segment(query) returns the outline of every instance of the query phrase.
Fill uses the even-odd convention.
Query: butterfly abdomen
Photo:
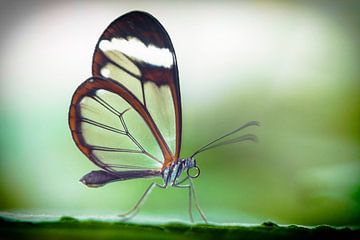
[[[100,170],[96,170],[98,171],[93,171],[83,176],[80,180],[82,183],[89,187],[100,187],[108,183],[117,181],[121,181],[138,178],[144,178],[160,176],[161,172],[160,171],[152,170],[141,170],[131,171],[111,172]]]

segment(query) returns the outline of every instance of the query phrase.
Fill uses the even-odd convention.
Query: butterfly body
[[[184,159],[180,159],[162,170],[137,170],[118,172],[110,172],[101,170],[93,171],[87,174],[80,179],[80,183],[81,182],[89,187],[100,187],[105,185],[105,184],[117,181],[122,181],[132,179],[144,178],[159,177],[161,176],[163,180],[163,185],[158,185],[164,188],[169,186],[173,186],[177,187],[180,183],[185,181],[180,179],[184,172],[187,174],[184,179],[191,178],[195,178],[199,176],[199,169],[196,164],[196,160],[193,158],[186,158]],[[190,175],[189,170],[194,169],[198,172],[194,175]]]

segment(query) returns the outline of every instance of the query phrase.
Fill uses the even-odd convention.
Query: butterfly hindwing
[[[69,122],[73,137],[77,145],[86,156],[101,168],[111,171],[117,171],[117,169],[147,169],[160,168],[163,162],[160,148],[150,129],[138,112],[144,111],[140,104],[134,104],[134,107],[127,103],[119,94],[126,89],[113,84],[111,81],[97,78],[91,78],[80,85],[74,94],[71,105]],[[156,126],[153,122],[150,126]],[[127,98],[131,98],[130,94]]]

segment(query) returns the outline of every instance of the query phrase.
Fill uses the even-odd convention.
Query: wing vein
[[[108,110],[117,116],[119,116],[122,114],[119,112],[115,109],[109,104],[104,100],[98,96],[96,95],[95,95],[91,97],[93,98],[93,99],[103,106]]]
[[[100,146],[91,146],[91,149],[94,150],[102,151],[119,152],[136,153],[140,153],[142,154],[143,152],[138,150],[130,149],[116,148]]]
[[[120,164],[107,164],[108,167],[115,168],[124,168],[133,169],[137,169],[150,170],[148,169],[156,170],[160,168],[145,168],[137,166],[132,165]]]
[[[106,125],[90,119],[86,118],[81,118],[81,121],[92,125],[107,130],[124,135],[126,135],[126,132],[122,130]]]

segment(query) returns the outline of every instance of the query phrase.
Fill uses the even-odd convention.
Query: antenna
[[[191,157],[192,158],[199,153],[213,148],[221,146],[240,142],[248,140],[255,142],[257,142],[257,138],[255,135],[251,134],[247,134],[228,140],[221,142],[219,142],[219,141],[244,129],[251,126],[260,126],[260,123],[257,121],[252,121],[248,122],[236,129],[212,141],[199,149],[192,154]]]

